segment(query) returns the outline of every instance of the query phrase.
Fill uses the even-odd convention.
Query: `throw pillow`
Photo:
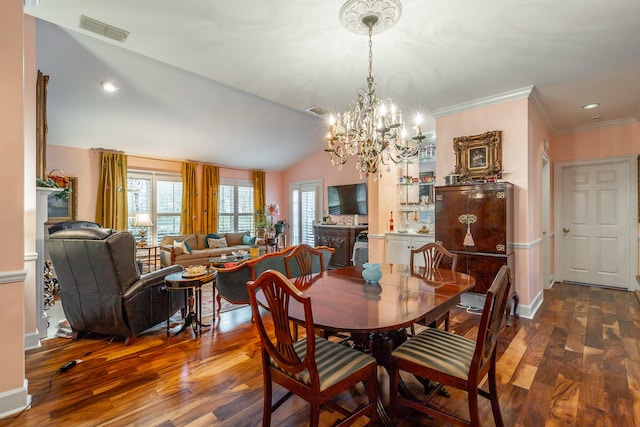
[[[207,239],[207,241],[209,248],[223,248],[228,246],[227,243],[226,238],[222,237],[224,238],[215,239],[217,238],[211,238]]]
[[[209,239],[218,239],[222,238],[218,235],[214,233],[210,233],[205,236],[205,242],[207,242],[207,246],[210,248],[212,248],[213,247],[209,245]]]
[[[189,244],[185,241],[184,244],[185,247],[187,252],[190,254],[192,254],[192,250]]]
[[[173,245],[176,248],[181,250],[174,253],[177,255],[184,252],[185,253],[190,253],[190,251],[188,250],[185,242],[179,241],[174,240]]]
[[[255,236],[253,237],[245,235],[243,235],[242,240],[242,244],[245,245],[254,245],[256,241],[256,237]]]

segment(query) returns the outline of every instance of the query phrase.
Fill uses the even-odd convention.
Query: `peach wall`
[[[23,43],[33,39],[32,35],[26,41],[23,32],[24,23],[22,2],[18,0],[2,1],[0,8],[0,93],[0,147],[2,147],[2,167],[0,167],[0,182],[3,182],[3,203],[0,212],[0,234],[2,238],[4,250],[0,259],[0,322],[7,326],[0,335],[0,364],[2,371],[0,378],[0,416],[18,410],[26,404],[24,357],[24,309],[25,241],[24,209],[25,189],[24,101]],[[31,52],[35,51],[34,46],[24,46]]]
[[[74,176],[78,178],[78,190],[76,195],[78,204],[78,219],[94,221],[99,177],[100,155],[98,151],[53,145],[49,144],[47,148],[47,170],[61,169],[69,176]],[[182,160],[162,159],[132,155],[128,155],[127,160],[128,168],[132,170],[153,171],[157,172],[181,174]],[[278,172],[270,172],[266,174],[267,203],[276,202],[284,199],[281,193],[282,183],[282,174]],[[251,180],[251,171],[220,167],[220,175],[221,179]],[[202,164],[199,164],[197,170],[199,186],[201,184]],[[201,206],[200,201],[197,206]]]
[[[536,252],[540,249],[535,247],[538,236],[534,233],[537,228],[530,224],[539,220],[537,208],[532,206],[532,196],[528,189],[539,173],[534,170],[540,168],[539,155],[532,159],[535,148],[531,147],[531,132],[536,136],[543,131],[536,125],[530,130],[531,117],[528,97],[510,101],[449,115],[436,119],[436,131],[437,135],[436,148],[437,152],[436,173],[439,185],[443,184],[443,177],[454,170],[456,162],[455,153],[453,149],[453,139],[458,136],[475,135],[494,130],[502,130],[502,157],[503,179],[514,184],[514,241],[516,257],[515,277],[516,289],[520,297],[520,304],[529,305],[541,290],[539,254],[530,252]],[[532,118],[537,122],[537,112]]]
[[[554,135],[551,140],[549,153],[554,162],[620,157],[640,154],[640,123],[636,122],[613,127],[607,127],[564,134]]]
[[[280,206],[282,211],[282,207],[285,206],[287,215],[290,216],[289,184],[293,182],[297,182],[315,180],[323,180],[323,199],[322,210],[325,211],[328,204],[327,200],[326,187],[332,185],[352,184],[359,182],[366,182],[366,177],[360,178],[359,172],[356,170],[354,161],[350,158],[340,171],[338,167],[332,166],[328,156],[321,148],[316,153],[301,161],[295,165],[283,171],[281,177],[281,181],[282,185],[281,190],[285,200]]]
[[[282,181],[286,188],[287,195],[289,190],[289,183],[294,182],[305,181],[322,179],[324,186],[348,184],[367,181],[365,177],[361,179],[359,173],[356,169],[353,159],[349,159],[347,163],[339,171],[338,167],[332,166],[328,156],[321,148],[316,153],[301,161],[282,172]],[[327,203],[327,198],[326,191],[324,191],[323,198],[323,209],[326,209]]]
[[[455,153],[453,149],[453,139],[459,136],[476,135],[489,131],[502,130],[502,153],[503,179],[514,184],[517,193],[525,192],[516,195],[515,212],[517,218],[528,219],[527,202],[528,177],[529,164],[527,160],[529,155],[528,142],[528,98],[522,98],[511,101],[450,115],[436,119],[436,130],[437,134],[436,149],[437,153],[436,172],[438,179],[438,185],[444,185],[444,176],[453,171],[456,163]],[[529,236],[526,220],[516,224],[515,237],[515,242],[528,242]]]
[[[73,177],[77,177],[77,190],[75,195],[77,203],[77,220],[95,221],[95,212],[97,200],[97,193],[100,170],[100,156],[98,152],[90,150],[59,146],[48,144],[46,161],[47,165],[47,172],[57,169],[62,170],[68,176]]]

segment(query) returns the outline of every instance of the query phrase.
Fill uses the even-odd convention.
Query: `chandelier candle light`
[[[409,137],[400,111],[390,98],[382,99],[377,97],[372,68],[372,36],[374,32],[379,33],[393,26],[401,16],[401,3],[397,0],[348,0],[340,11],[341,21],[346,28],[359,34],[369,33],[369,64],[367,82],[367,88],[358,88],[357,99],[349,102],[348,110],[329,118],[329,132],[326,138],[327,144],[326,150],[333,165],[340,170],[350,156],[357,156],[356,166],[361,176],[372,174],[375,181],[381,175],[380,164],[386,165],[386,172],[390,172],[390,163],[405,163],[417,158],[424,138],[421,131],[420,116],[416,116],[415,136]]]

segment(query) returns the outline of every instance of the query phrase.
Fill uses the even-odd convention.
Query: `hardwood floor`
[[[0,426],[33,426],[56,425],[91,426],[184,426],[189,425],[256,426],[261,424],[262,398],[262,377],[259,359],[259,339],[247,308],[222,313],[222,318],[197,341],[188,331],[176,337],[167,338],[162,324],[125,348],[122,340],[111,341],[111,337],[94,337],[76,341],[60,338],[45,340],[41,348],[26,353],[26,375],[33,400],[32,407],[15,416],[0,421]],[[640,426],[640,305],[634,293],[622,291],[558,283],[544,295],[544,302],[534,320],[517,319],[502,331],[499,347],[498,378],[501,407],[506,426],[574,425],[579,426]],[[298,426],[307,424],[308,406],[295,396],[275,412],[272,426]],[[452,314],[451,325],[456,332],[471,335],[476,332],[478,316],[458,309]],[[439,426],[444,424],[406,411],[397,421],[398,426]],[[465,395],[449,389],[453,397],[437,399],[461,415],[467,416]],[[341,402],[354,405],[366,396],[360,387],[343,396]],[[481,409],[487,426],[494,425],[489,403],[481,400]],[[327,410],[321,416],[322,425],[332,425],[340,416]],[[78,365],[63,373],[55,373],[66,361],[82,359]],[[379,376],[383,390],[388,390],[386,373],[380,368]],[[276,385],[274,389],[278,396],[285,392]]]

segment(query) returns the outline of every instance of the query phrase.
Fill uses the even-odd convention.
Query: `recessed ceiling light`
[[[597,107],[601,104],[597,103],[590,103],[585,105],[581,107],[586,110],[588,109],[592,109]]]
[[[319,116],[323,116],[328,115],[328,111],[320,107],[315,106],[312,106],[307,108],[306,107],[306,111],[315,114]]]
[[[102,81],[100,84],[105,91],[110,92],[114,92],[118,90],[119,88],[117,84],[115,82],[106,80],[107,81]]]

